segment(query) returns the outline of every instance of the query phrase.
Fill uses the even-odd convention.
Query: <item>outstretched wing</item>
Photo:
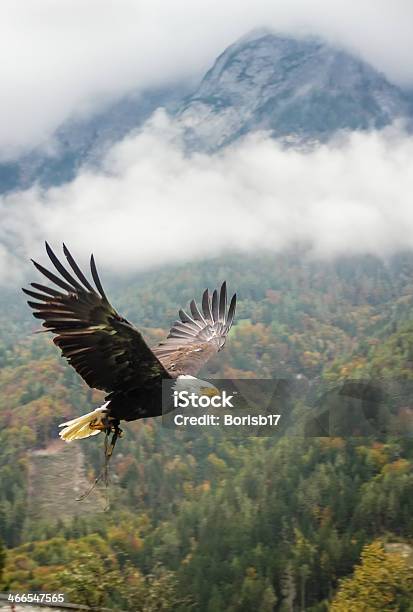
[[[191,316],[181,309],[179,313],[180,320],[174,323],[166,340],[152,350],[167,370],[174,376],[182,374],[195,375],[206,362],[224,346],[226,338],[234,320],[236,305],[236,294],[233,295],[228,310],[227,306],[227,296],[226,281],[221,286],[219,295],[216,289],[211,296],[208,289],[204,291],[202,299],[202,309],[200,310],[193,299],[190,304]]]
[[[35,290],[23,289],[25,293],[37,301],[28,301],[29,306],[34,309],[34,318],[43,319],[43,327],[55,334],[54,342],[61,350],[63,355],[90,387],[104,390],[108,392],[127,392],[160,378],[170,378],[168,373],[146,343],[138,330],[125,319],[118,314],[108,301],[101,284],[92,254],[90,264],[95,287],[92,286],[80,269],[67,248],[63,244],[63,250],[74,276],[63,266],[46,242],[47,252],[60,277],[32,260],[36,268],[60,290],[36,283],[30,283]]]

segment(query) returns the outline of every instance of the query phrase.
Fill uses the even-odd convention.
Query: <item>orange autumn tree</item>
[[[413,568],[407,559],[397,552],[386,552],[382,541],[376,540],[363,548],[360,565],[357,565],[352,576],[341,581],[337,594],[330,608],[331,612],[373,612],[408,611],[413,610]]]

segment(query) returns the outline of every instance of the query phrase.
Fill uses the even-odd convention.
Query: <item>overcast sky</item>
[[[264,135],[255,134],[216,154],[185,155],[179,128],[160,109],[142,130],[112,147],[99,170],[81,169],[72,183],[48,189],[34,188],[0,197],[0,284],[17,282],[28,269],[28,257],[41,257],[45,238],[56,248],[64,241],[83,262],[92,249],[105,270],[133,272],[154,264],[213,256],[231,248],[253,251],[262,246],[278,251],[300,239],[312,245],[312,252],[320,257],[367,252],[382,255],[413,246],[413,140],[402,129],[394,126],[382,132],[354,134],[309,152],[285,151]],[[338,0],[254,0],[253,4],[230,0],[191,1],[185,0],[38,0],[34,3],[18,0],[0,2],[0,77],[2,88],[0,99],[0,155],[10,157],[47,141],[61,122],[75,114],[87,114],[129,91],[199,77],[228,45],[253,28],[265,26],[294,34],[317,34],[358,53],[398,84],[413,85],[413,2],[409,0],[366,0],[356,3]]]
[[[357,2],[341,0],[256,0],[247,3],[236,0],[77,0],[3,0],[0,4],[0,84],[0,158],[12,157],[29,148],[44,143],[62,121],[75,114],[87,113],[132,90],[200,76],[226,47],[251,29],[267,26],[283,32],[318,34],[359,54],[394,81],[406,85],[413,85],[413,2],[409,0],[364,0]]]

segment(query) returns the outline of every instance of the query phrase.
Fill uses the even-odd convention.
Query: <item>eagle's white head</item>
[[[177,377],[176,381],[173,386],[173,390],[178,392],[185,391],[189,393],[194,393],[198,396],[206,396],[211,397],[215,396],[220,395],[220,392],[215,386],[208,382],[189,375],[181,375]]]

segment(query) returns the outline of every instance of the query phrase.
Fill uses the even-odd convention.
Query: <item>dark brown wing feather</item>
[[[34,310],[34,318],[43,319],[43,327],[55,334],[54,342],[61,350],[63,355],[82,377],[90,387],[104,390],[108,392],[129,392],[156,379],[171,377],[145,342],[139,331],[116,312],[109,302],[103,290],[93,257],[91,259],[91,271],[96,288],[93,287],[81,271],[68,250],[63,244],[63,250],[73,274],[63,266],[46,242],[47,252],[60,277],[37,263],[33,262],[39,271],[63,291],[36,283],[30,283],[35,290],[23,289],[25,293],[37,301],[28,301],[29,306]]]
[[[180,320],[174,323],[166,340],[152,350],[172,376],[183,374],[195,376],[204,364],[216,353],[223,348],[229,331],[233,323],[236,305],[236,294],[233,295],[227,311],[227,292],[226,285],[224,281],[218,294],[216,289],[211,297],[208,288],[204,292],[202,298],[202,310],[193,299],[190,304],[191,316],[181,309],[179,313]]]

